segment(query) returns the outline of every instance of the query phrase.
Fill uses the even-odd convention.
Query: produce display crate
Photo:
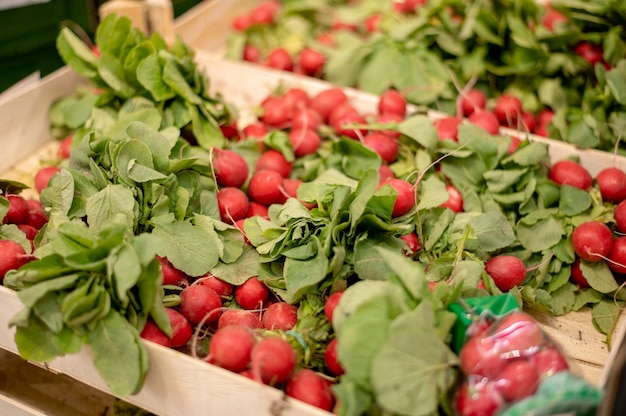
[[[330,414],[305,404],[285,397],[283,392],[206,363],[177,351],[147,342],[151,366],[142,389],[138,394],[123,399],[160,416],[172,416],[186,414],[229,415],[294,415],[313,416]],[[4,131],[5,157],[1,158],[0,170],[2,178],[18,180],[31,185],[35,171],[41,162],[54,156],[58,142],[52,140],[48,130],[47,109],[54,99],[68,94],[83,81],[68,68],[63,68],[40,81],[26,87],[20,92],[0,101],[0,124]],[[249,116],[255,105],[280,84],[300,87],[312,94],[329,87],[327,82],[243,63],[227,61],[214,54],[197,51],[197,63],[205,69],[210,81],[211,93],[221,93],[238,108],[243,119]],[[605,336],[597,332],[592,324],[590,311],[581,311],[558,317],[535,315],[544,330],[561,345],[575,372],[594,385],[602,386],[606,379],[612,353],[605,343]],[[93,365],[89,348],[85,347],[79,354],[62,357],[46,365],[52,370],[64,374],[104,392],[111,393]],[[548,142],[551,157],[556,160],[572,155],[580,157],[581,163],[594,175],[604,167],[614,165],[626,170],[626,159],[595,150],[579,150],[570,145],[531,135],[530,139]],[[0,286],[0,348],[19,354],[13,340],[14,329],[9,327],[9,321],[23,306],[13,291]],[[377,103],[377,97],[352,89],[345,89],[347,94],[358,109],[365,112],[372,111]],[[619,320],[612,337],[616,346],[623,335],[623,315]],[[436,118],[443,114],[432,112],[431,117]]]

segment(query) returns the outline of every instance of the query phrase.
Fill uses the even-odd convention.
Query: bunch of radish
[[[485,313],[468,327],[466,341],[461,350],[459,356],[463,380],[455,399],[455,410],[459,416],[489,416],[497,414],[513,404],[532,396],[543,380],[569,368],[567,361],[559,349],[541,329],[538,324],[532,317],[521,311],[514,311],[494,319]]]

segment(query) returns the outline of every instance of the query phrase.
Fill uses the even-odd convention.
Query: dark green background
[[[55,47],[55,40],[61,26],[67,23],[80,26],[91,39],[98,24],[98,8],[105,0],[50,0],[49,2],[0,11],[0,93],[18,81],[36,71],[40,71],[43,76],[61,67],[63,63],[58,54]],[[178,16],[200,2],[202,0],[172,0],[175,16]]]

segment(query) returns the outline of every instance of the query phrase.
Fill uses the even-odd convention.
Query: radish
[[[282,187],[284,194],[284,202],[289,198],[297,198],[297,191],[302,182],[301,180],[289,178],[284,178],[282,182]]]
[[[266,206],[282,201],[283,195],[280,188],[281,188],[283,178],[281,174],[273,170],[262,170],[254,173],[251,178],[248,187],[248,194],[253,201]]]
[[[165,309],[172,327],[172,336],[170,339],[170,346],[173,348],[179,348],[185,346],[190,340],[192,336],[192,328],[190,322],[178,311],[172,308],[167,308]]]
[[[171,342],[167,335],[158,327],[154,321],[148,320],[145,324],[143,328],[140,333],[141,338],[165,347],[171,348]]]
[[[322,91],[313,97],[310,102],[310,107],[319,114],[323,121],[327,122],[330,114],[333,109],[347,102],[348,98],[344,91],[338,87],[333,87]]]
[[[568,22],[568,18],[556,10],[548,6],[544,15],[541,21],[543,25],[549,29],[550,31],[554,31],[559,25]]]
[[[567,361],[561,352],[555,347],[547,347],[549,348],[544,348],[534,354],[530,357],[530,361],[537,370],[541,379],[544,379],[553,375],[559,372],[568,370],[569,368]]]
[[[238,153],[232,150],[213,148],[213,155],[212,166],[215,172],[215,178],[218,184],[223,187],[229,187],[240,188],[246,181],[248,177],[249,171],[248,165],[242,156]]]
[[[623,171],[615,167],[608,167],[599,172],[596,176],[596,180],[603,200],[614,203],[619,203],[626,199],[626,173]]]
[[[406,249],[403,249],[403,253],[408,256],[413,254],[420,250],[420,245],[418,236],[416,232],[412,232],[398,237],[406,243]]]
[[[198,284],[194,284],[183,289],[180,295],[181,300],[180,307],[180,311],[185,318],[193,324],[197,325],[204,321],[209,322],[215,322],[219,317],[218,312],[222,305],[221,297],[212,289],[206,286]]]
[[[300,88],[294,87],[290,87],[281,97],[290,114],[290,118],[292,117],[296,110],[299,110],[307,108],[310,102],[310,98],[307,92]]]
[[[303,48],[298,55],[298,62],[299,66],[303,73],[309,76],[321,76],[325,63],[326,59],[324,55],[320,52],[315,50],[308,47]]]
[[[382,164],[379,168],[379,172],[380,182],[382,182],[388,179],[392,179],[396,178],[394,173],[388,165]]]
[[[324,356],[324,360],[325,366],[329,371],[332,374],[336,376],[340,376],[344,374],[345,370],[341,365],[338,360],[337,351],[337,345],[338,341],[337,338],[333,338],[328,344]]]
[[[377,108],[380,115],[390,115],[388,114],[396,115],[404,119],[407,109],[407,103],[405,98],[400,92],[395,89],[388,89],[380,95]]]
[[[607,263],[609,267],[614,273],[621,274],[626,274],[626,237],[619,237],[614,240],[612,248],[609,254]]]
[[[535,352],[539,346],[544,343],[544,338],[543,333],[537,322],[529,315],[521,311],[515,311],[507,314],[496,323],[495,329],[489,336],[495,340],[499,353],[506,357],[527,357]]]
[[[29,206],[25,198],[20,195],[15,194],[11,194],[6,196],[9,203],[9,207],[7,213],[3,219],[3,224],[23,224],[28,222],[29,210]]]
[[[255,165],[255,171],[258,171],[266,169],[270,170],[274,170],[280,173],[282,177],[288,177],[290,174],[292,169],[293,163],[287,161],[285,157],[281,152],[274,150],[268,150],[261,155],[257,161]]]
[[[250,201],[248,206],[248,210],[246,214],[246,218],[249,218],[257,215],[264,218],[269,218],[268,215],[268,207],[266,206],[253,201]]]
[[[239,32],[243,32],[249,27],[252,25],[252,21],[250,15],[246,14],[241,14],[243,15],[239,15],[235,16],[231,24],[233,28],[234,29]]]
[[[49,166],[41,168],[37,171],[34,178],[35,188],[39,194],[42,190],[47,187],[50,180],[56,173],[60,172],[60,168],[56,166]]]
[[[442,207],[446,207],[456,213],[463,212],[463,199],[461,194],[457,188],[453,185],[449,184],[445,186],[449,196],[448,200],[445,203],[440,206]]]
[[[581,259],[590,262],[598,262],[610,254],[613,243],[613,235],[611,230],[606,224],[596,221],[588,221],[577,226],[572,233],[572,241],[574,250]]]
[[[70,158],[71,150],[72,146],[73,136],[70,135],[61,140],[57,149],[57,156],[61,159],[68,159]]]
[[[496,377],[507,364],[507,359],[501,355],[497,347],[497,341],[487,334],[470,337],[464,344],[459,354],[460,368],[466,376],[470,375],[491,378]]]
[[[376,121],[377,123],[384,124],[395,123],[395,125],[403,121],[403,117],[395,114],[382,114],[377,116]],[[381,133],[385,134],[394,138],[394,139],[398,139],[401,135],[400,131],[389,129],[380,130]]]
[[[458,141],[458,126],[462,120],[457,117],[444,117],[434,121],[433,124],[437,131],[439,140],[449,139],[454,141]]]
[[[514,287],[520,285],[524,282],[526,274],[526,268],[523,262],[515,256],[502,254],[491,258],[485,263],[485,270],[488,275],[492,277],[497,287],[503,292],[507,292]]]
[[[232,224],[240,219],[245,218],[249,207],[249,203],[248,196],[241,189],[234,187],[225,187],[217,192],[217,200],[221,218],[222,221],[226,223]]]
[[[405,180],[399,179],[388,179],[380,183],[379,187],[385,185],[391,186],[398,194],[393,206],[392,217],[395,218],[404,215],[413,209],[416,203],[416,193],[413,185]]]
[[[521,143],[521,140],[517,137],[513,136],[509,136],[509,137],[511,141],[509,146],[507,150],[507,154],[511,155],[512,154],[518,149]]]
[[[482,128],[490,134],[495,135],[499,133],[500,127],[499,121],[493,112],[486,110],[477,110],[472,113],[468,118],[470,122]]]
[[[238,325],[247,327],[253,329],[258,329],[263,327],[259,314],[251,311],[239,309],[225,309],[220,316],[216,327],[221,328],[232,325]]]
[[[467,380],[462,383],[455,398],[455,408],[460,416],[479,416],[496,415],[499,408],[503,405],[503,401],[492,383],[484,379],[471,382]]]
[[[196,279],[201,284],[210,288],[214,290],[219,296],[224,297],[228,297],[232,295],[233,289],[233,285],[225,281],[218,278],[210,273],[208,273]]]
[[[363,137],[363,144],[376,152],[381,158],[385,162],[389,164],[393,163],[397,158],[399,147],[398,142],[392,137],[380,132],[374,131],[367,134]]]
[[[626,201],[621,201],[615,208],[613,212],[613,216],[615,221],[616,229],[622,233],[626,233]]]
[[[270,96],[261,103],[262,110],[262,114],[259,119],[266,125],[277,128],[284,128],[289,124],[291,117],[290,109],[285,101],[282,97]]]
[[[288,136],[290,142],[293,148],[296,157],[301,157],[315,153],[320,147],[322,141],[318,133],[312,130],[303,128],[299,129],[292,129]]]
[[[540,379],[539,374],[534,366],[529,362],[524,359],[519,361],[514,361],[508,364],[494,381],[495,388],[502,396],[506,400],[510,402],[517,401],[530,396],[534,394],[537,389]]]
[[[29,209],[27,224],[32,226],[38,230],[40,230],[48,221],[48,216],[45,211],[41,203],[38,199],[28,199],[27,202]]]
[[[305,368],[301,368],[293,373],[286,382],[285,391],[287,395],[308,404],[326,411],[331,411],[334,404],[334,397],[331,388],[331,383],[325,378],[311,369]]]
[[[34,227],[28,224],[17,224],[17,228],[21,230],[25,235],[28,240],[32,243],[36,237],[38,233],[38,230]]]
[[[475,88],[461,95],[461,105],[463,116],[468,117],[474,113],[480,110],[484,110],[486,106],[487,99],[485,93],[478,89]]]
[[[265,135],[269,133],[269,130],[264,123],[256,122],[246,126],[242,130],[242,137],[245,138],[253,137],[257,139],[262,139]]]
[[[14,269],[18,269],[25,264],[32,258],[24,249],[20,244],[12,240],[8,240],[0,240],[0,252],[2,255],[0,258],[0,282],[2,282],[7,272]]]
[[[570,281],[577,285],[581,288],[591,288],[587,280],[584,276],[580,267],[580,258],[576,256],[574,263],[572,263],[570,271]]]
[[[280,4],[276,1],[270,0],[266,0],[258,5],[250,11],[249,15],[251,20],[253,24],[269,25],[274,23],[276,14],[280,9]]]
[[[295,369],[297,358],[295,350],[289,342],[282,338],[274,336],[269,336],[258,341],[251,350],[251,366],[254,377],[266,384],[273,385],[281,383],[287,379]]]
[[[343,294],[343,291],[336,291],[329,296],[326,300],[324,306],[324,313],[328,321],[332,324],[334,311],[339,303],[340,299]]]
[[[157,259],[160,265],[162,278],[161,283],[163,285],[169,285],[185,287],[189,286],[189,279],[187,275],[183,272],[175,267],[166,257],[157,256]]]
[[[293,71],[293,60],[291,56],[287,50],[281,47],[277,47],[270,52],[267,57],[266,64],[268,67],[280,70],[289,71]]]
[[[253,349],[256,344],[256,340],[254,335],[249,328],[239,325],[231,325],[220,328],[216,331],[210,339],[208,360],[218,366],[234,372],[242,371],[248,368],[251,360],[251,354]]]
[[[297,306],[283,302],[276,302],[268,307],[263,313],[261,320],[264,328],[270,330],[279,330],[286,331],[294,328],[297,322],[297,312],[298,310]]]
[[[560,185],[567,185],[578,188],[582,190],[588,190],[593,184],[593,179],[590,173],[583,166],[576,162],[567,159],[556,162],[551,168],[548,175],[551,180]]]
[[[322,125],[322,120],[320,115],[316,111],[309,107],[305,108],[301,108],[294,111],[291,121],[291,129],[309,129],[315,131]]]
[[[268,299],[269,291],[267,287],[256,277],[251,277],[242,284],[236,287],[234,291],[234,295],[235,299],[240,306],[245,309],[250,310],[256,309],[262,306],[264,302]]]
[[[493,111],[501,125],[511,127],[515,127],[519,118],[520,118],[523,111],[521,99],[513,95],[505,93],[496,98],[495,105]]]
[[[246,44],[244,47],[242,56],[243,60],[248,62],[255,63],[259,63],[261,60],[261,51],[256,47],[252,45]]]
[[[365,28],[367,33],[372,34],[378,32],[380,24],[383,19],[383,15],[376,13],[378,14],[374,14],[367,17],[364,23]]]
[[[531,133],[535,131],[536,125],[536,120],[535,116],[532,112],[528,111],[523,111],[520,118],[521,126],[524,132]]]
[[[601,46],[596,44],[591,44],[588,42],[579,42],[574,48],[575,53],[582,57],[582,58],[592,66],[596,66],[594,64],[603,62],[603,51]]]

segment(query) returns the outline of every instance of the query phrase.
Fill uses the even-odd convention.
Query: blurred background
[[[0,93],[12,85],[35,72],[39,72],[42,77],[61,67],[63,63],[56,50],[55,40],[61,25],[72,25],[78,32],[81,28],[91,40],[98,22],[98,9],[107,0],[0,0]],[[172,0],[175,18],[203,0]]]

